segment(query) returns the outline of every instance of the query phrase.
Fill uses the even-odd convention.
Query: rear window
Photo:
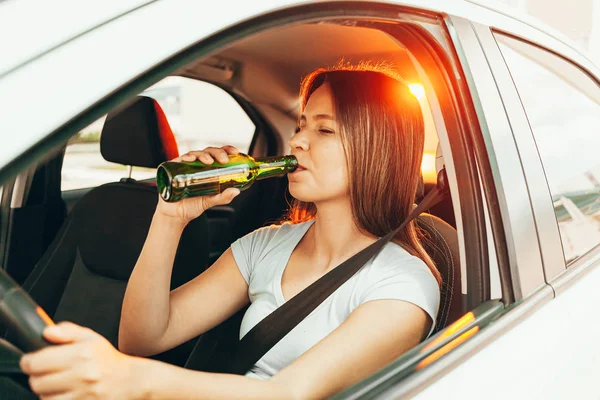
[[[167,77],[140,94],[156,99],[162,108],[175,136],[181,154],[194,150],[199,150],[209,146],[219,146],[230,144],[237,147],[243,152],[247,152],[256,130],[256,126],[239,104],[228,92],[212,84],[183,77]],[[113,163],[104,160],[100,152],[100,136],[106,117],[105,115],[72,137],[67,146],[63,164],[61,190],[65,191],[99,186],[106,183],[118,181],[127,175],[127,166]],[[155,176],[155,169],[134,167],[131,176],[136,179],[146,179]]]

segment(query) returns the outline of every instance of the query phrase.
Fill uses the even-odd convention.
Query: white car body
[[[545,198],[531,199],[524,197],[528,190],[536,190],[535,176],[544,178],[541,165],[525,165],[522,171],[515,148],[502,151],[503,140],[512,139],[511,127],[496,114],[503,110],[487,64],[473,64],[481,50],[474,39],[482,26],[491,26],[535,42],[576,63],[600,80],[600,71],[587,57],[557,34],[534,24],[467,1],[413,1],[390,2],[444,13],[463,51],[464,65],[475,83],[471,88],[481,101],[489,135],[488,150],[496,152],[493,161],[499,188],[503,188],[503,208],[511,260],[518,303],[507,314],[430,367],[414,373],[394,390],[387,391],[384,397],[449,398],[471,399],[488,398],[598,398],[597,373],[600,369],[600,322],[595,318],[596,304],[600,304],[600,269],[596,268],[600,258],[600,250],[591,251],[579,264],[566,269],[557,229],[548,217],[551,206]],[[240,22],[293,4],[285,1],[269,0],[253,2],[174,0],[147,1],[139,0],[114,0],[101,2],[9,0],[0,3],[0,166],[5,166],[27,153],[48,135],[75,118],[122,86],[170,56],[207,37]],[[490,274],[498,280],[497,271]]]

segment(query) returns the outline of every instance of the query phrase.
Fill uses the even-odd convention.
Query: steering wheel
[[[52,344],[42,337],[43,329],[55,324],[46,313],[4,270],[0,269],[0,326],[7,327],[16,334],[15,341],[18,348],[12,345],[7,341],[0,338],[0,374],[19,372],[18,361],[23,353],[37,350]]]

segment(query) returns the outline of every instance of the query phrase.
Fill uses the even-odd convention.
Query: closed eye
[[[328,129],[323,128],[319,129],[319,132],[326,134],[332,134],[336,133],[334,131],[329,129]]]

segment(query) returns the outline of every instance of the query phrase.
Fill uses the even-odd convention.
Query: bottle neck
[[[292,172],[298,167],[298,160],[293,156],[279,156],[275,157],[256,158],[257,172],[256,180],[259,180],[275,176],[283,176],[285,173]]]

